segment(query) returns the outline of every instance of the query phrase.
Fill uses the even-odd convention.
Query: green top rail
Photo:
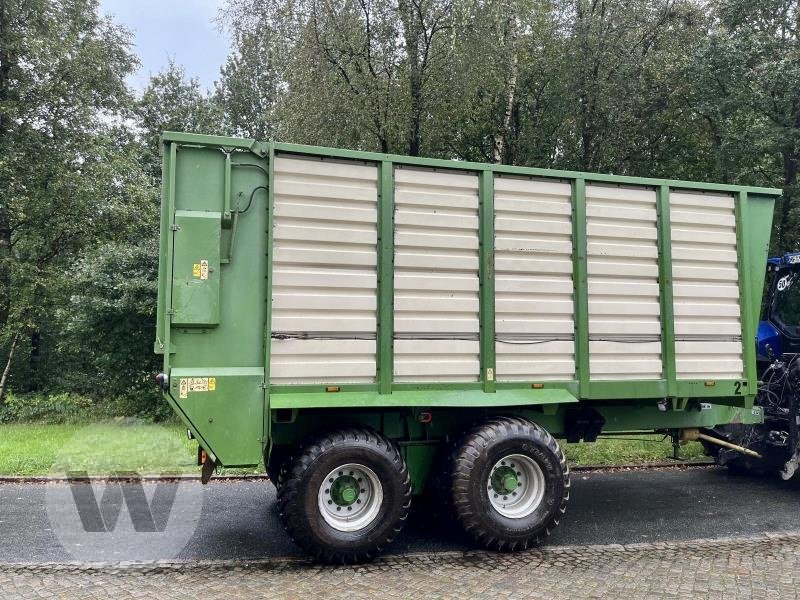
[[[261,157],[268,156],[271,147],[278,152],[319,156],[331,158],[353,159],[373,162],[388,161],[392,163],[437,168],[483,171],[506,174],[539,177],[569,179],[581,178],[587,181],[627,185],[639,185],[656,187],[664,185],[677,188],[725,192],[746,192],[750,194],[772,196],[782,196],[783,190],[776,188],[713,183],[655,178],[592,173],[555,169],[513,166],[465,161],[416,157],[391,154],[339,149],[279,142],[260,142],[255,140],[220,136],[192,134],[175,132],[163,132],[162,141],[189,145],[194,144],[249,151]]]

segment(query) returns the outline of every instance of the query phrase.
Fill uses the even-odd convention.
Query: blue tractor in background
[[[759,387],[756,404],[763,408],[764,423],[759,425],[731,425],[715,428],[713,434],[727,441],[754,451],[759,457],[743,454],[734,450],[707,446],[706,451],[715,457],[716,461],[736,472],[762,474],[778,472],[783,479],[790,479],[800,467],[800,253],[790,253],[781,257],[769,258],[767,266],[766,293],[756,338],[759,381]]]

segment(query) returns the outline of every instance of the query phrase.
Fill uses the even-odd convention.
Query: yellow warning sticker
[[[189,393],[215,391],[216,389],[216,378],[197,377],[199,378],[181,378],[179,384],[179,398],[187,398]]]
[[[208,278],[209,272],[209,268],[208,261],[206,260],[201,260],[200,265],[201,268],[200,273],[200,279],[203,280],[207,280]]]
[[[195,263],[194,265],[193,263],[192,273],[193,277],[197,278],[201,277],[201,264],[199,263]]]

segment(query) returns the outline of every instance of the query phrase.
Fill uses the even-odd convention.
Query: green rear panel
[[[179,210],[175,215],[173,274],[173,313],[172,324],[178,326],[210,326],[219,324],[220,264],[221,217],[220,212],[203,212]]]
[[[593,174],[416,158],[188,134],[164,134],[164,180],[156,351],[164,355],[164,370],[170,375],[169,402],[212,456],[226,466],[256,464],[270,444],[294,443],[309,422],[319,425],[353,421],[374,426],[399,439],[415,438],[417,443],[435,441],[437,435],[451,435],[481,411],[521,413],[560,433],[566,412],[591,402],[606,419],[606,431],[648,430],[713,425],[720,422],[761,420],[761,414],[750,410],[756,387],[754,346],[774,200],[780,190]],[[273,157],[277,155],[339,160],[352,159],[376,165],[378,174],[376,378],[372,383],[271,385],[268,377],[271,346],[270,258],[272,254]],[[480,183],[480,378],[472,382],[407,383],[394,381],[392,373],[394,257],[393,253],[394,169],[398,165],[477,171]],[[568,181],[572,185],[576,376],[570,381],[495,381],[493,177],[498,173]],[[655,380],[599,381],[589,377],[586,200],[586,186],[599,183],[647,186],[658,195],[659,288],[661,293],[663,377]],[[675,369],[675,335],[671,322],[670,194],[684,189],[734,193],[736,210],[745,372],[744,379],[711,381],[677,379]],[[415,419],[425,410],[448,411],[442,431],[420,428]],[[675,410],[661,411],[655,403],[671,398]],[[303,410],[314,417],[297,418]]]
[[[236,142],[222,147],[215,145],[165,143],[164,157],[165,205],[162,211],[157,351],[165,355],[165,371],[171,376],[167,399],[210,455],[226,466],[257,464],[261,460],[265,421],[264,346],[267,310],[266,295],[266,270],[268,193],[259,187],[267,185],[268,160],[247,149],[236,149]],[[251,207],[234,219],[224,219],[225,204],[244,210],[252,193]],[[226,151],[231,157],[232,168],[226,170]],[[204,261],[208,262],[208,274],[204,280]],[[229,186],[230,200],[225,198]]]

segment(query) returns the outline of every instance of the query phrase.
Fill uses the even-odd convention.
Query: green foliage
[[[278,95],[278,84],[273,55],[274,51],[269,42],[269,38],[261,32],[243,31],[236,33],[237,38],[233,49],[221,71],[221,80],[216,87],[215,100],[223,116],[225,129],[228,134],[237,136],[263,140],[271,139],[275,133],[275,118],[273,114]]]
[[[63,375],[62,385],[88,394],[94,390],[104,395],[126,395],[140,393],[156,395],[152,377],[159,369],[158,359],[152,352],[155,315],[154,297],[157,291],[157,246],[152,239],[136,245],[125,245],[112,242],[98,247],[77,263],[69,289],[69,299],[57,312],[57,320],[62,327],[58,342],[58,350],[65,361],[80,365],[80,369],[69,369]],[[86,373],[95,373],[95,377],[86,377]]]
[[[111,397],[100,397],[80,394],[72,392],[16,394],[9,392],[0,408],[0,423],[32,422],[46,424],[85,423],[106,419],[134,419],[167,423],[176,421],[174,414],[165,403],[146,394]]]
[[[160,146],[160,136],[163,131],[175,131],[210,134],[222,133],[222,111],[210,95],[203,92],[197,79],[187,78],[183,67],[171,61],[167,68],[151,77],[150,81],[136,107],[136,112],[140,120],[142,152],[141,161],[146,165],[145,169],[153,176],[155,183],[160,182],[161,165]]]
[[[64,393],[49,395],[39,394],[17,395],[10,392],[6,397],[4,405],[0,406],[0,423],[15,422],[31,422],[62,423],[75,422],[85,419],[95,404],[92,400],[83,396]]]

